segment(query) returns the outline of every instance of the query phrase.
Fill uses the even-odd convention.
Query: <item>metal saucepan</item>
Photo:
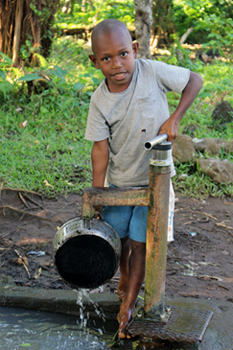
[[[77,289],[80,288],[95,288],[105,283],[112,278],[117,270],[119,264],[121,251],[121,242],[119,237],[113,228],[103,221],[95,219],[88,220],[90,219],[75,218],[64,224],[57,232],[53,240],[54,260],[56,266],[59,274],[68,284]]]

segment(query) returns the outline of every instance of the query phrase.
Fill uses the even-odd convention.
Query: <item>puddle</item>
[[[118,324],[115,320],[103,322],[102,319],[88,320],[86,316],[80,318],[75,316],[51,313],[40,311],[34,311],[21,308],[9,307],[0,306],[0,349],[9,350],[29,349],[38,350],[105,350],[148,350],[152,349],[163,350],[186,350],[186,347],[175,346],[170,344],[161,343],[145,344],[138,341],[118,341],[114,346],[110,347],[112,341],[115,333],[118,328]],[[192,346],[190,349],[198,349]]]
[[[117,329],[117,322],[108,321],[107,323],[97,320],[86,320],[86,327],[83,326],[83,322],[77,317],[38,311],[33,311],[19,308],[5,307],[0,306],[0,349],[9,350],[27,349],[40,350],[50,350],[54,349],[65,350],[87,350],[91,349],[100,350],[105,350],[109,349],[108,345],[112,337],[113,332]],[[105,340],[99,339],[98,335],[106,333]]]
[[[114,320],[105,319],[103,311],[107,312],[103,302],[99,304],[104,308],[102,310],[94,300],[89,302],[95,305],[98,316],[94,319],[89,317],[87,304],[83,303],[83,295],[77,294],[76,304],[84,311],[77,316],[30,310],[21,308],[0,306],[0,349],[9,350],[27,349],[40,350],[52,350],[56,349],[63,350],[92,350],[105,350],[110,349],[115,350],[152,350],[150,349],[169,350],[232,350],[233,338],[232,328],[233,324],[233,309],[232,302],[215,301],[207,300],[199,300],[188,298],[169,299],[169,305],[181,307],[185,307],[196,310],[212,310],[214,314],[201,344],[193,344],[171,343],[163,341],[158,345],[158,341],[152,344],[140,342],[136,339],[133,341],[123,341],[119,342],[112,347],[109,346],[118,328],[118,324],[114,316]]]

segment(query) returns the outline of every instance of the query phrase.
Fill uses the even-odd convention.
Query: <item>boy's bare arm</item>
[[[93,174],[92,185],[94,187],[103,187],[107,168],[109,160],[109,148],[108,139],[104,139],[106,140],[98,141],[94,142],[91,155],[92,163],[92,170]]]
[[[164,133],[168,134],[168,140],[172,142],[178,135],[179,124],[183,117],[185,113],[192,104],[199,92],[201,88],[203,83],[203,79],[200,75],[193,72],[190,72],[190,77],[188,82],[182,93],[179,103],[177,108],[167,121],[162,125],[160,129],[159,134],[163,134]]]

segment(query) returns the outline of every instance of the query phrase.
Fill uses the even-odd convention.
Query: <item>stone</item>
[[[211,156],[219,156],[221,151],[221,146],[216,143],[215,143],[208,145],[204,150],[204,155]]]
[[[205,158],[201,158],[197,160],[197,167],[199,171],[211,177],[212,180],[218,183],[233,183],[233,164],[226,159],[222,161],[214,158],[210,158],[204,159]]]
[[[227,154],[232,154],[233,156],[233,141],[231,141],[227,143],[224,145],[224,153]]]
[[[221,103],[217,105],[212,114],[212,116],[211,116],[214,121],[222,125],[224,124],[231,123],[233,120],[233,109],[229,103],[228,101],[222,101]]]
[[[212,156],[214,155],[219,156],[222,150],[225,154],[232,153],[233,153],[233,141],[230,142],[222,139],[212,138],[205,138],[207,139],[197,140],[193,141],[193,145],[196,151],[201,152],[205,155]]]
[[[174,162],[179,162],[183,163],[194,160],[196,159],[198,155],[194,147],[193,142],[191,137],[187,135],[180,135],[174,140],[173,145],[173,158]]]
[[[183,129],[183,134],[186,134],[192,137],[195,137],[196,130],[199,128],[195,125],[188,125],[187,127]]]
[[[204,151],[207,147],[211,147],[213,145],[217,145],[221,148],[226,144],[229,142],[222,139],[212,138],[206,138],[204,139],[198,140],[194,140],[193,143],[195,150],[199,151],[203,153],[204,153]]]

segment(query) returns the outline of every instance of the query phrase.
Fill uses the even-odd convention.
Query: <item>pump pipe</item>
[[[146,150],[156,149],[154,148],[159,144],[160,144],[165,141],[167,141],[168,137],[168,135],[166,134],[161,134],[150,140],[145,142],[145,146],[144,144]]]

